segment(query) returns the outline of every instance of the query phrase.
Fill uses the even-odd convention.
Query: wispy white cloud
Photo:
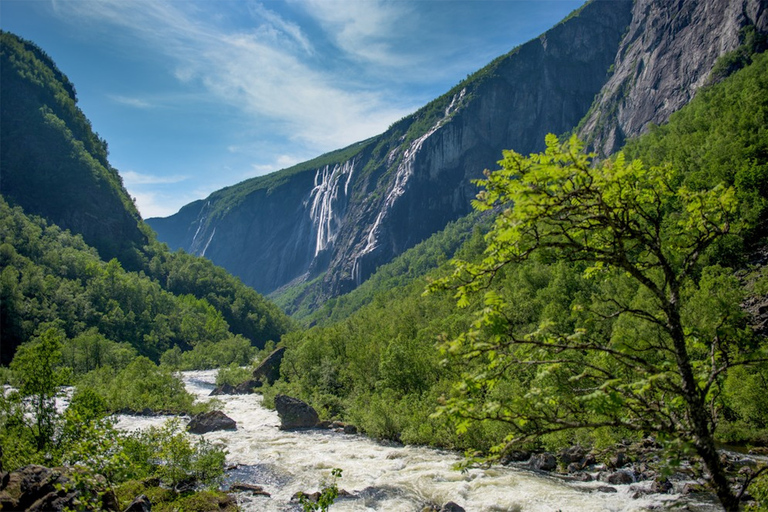
[[[252,168],[256,175],[263,175],[275,171],[287,168],[307,160],[307,158],[299,157],[291,155],[278,155],[272,162],[264,164],[252,164]]]
[[[418,28],[418,15],[408,2],[387,2],[380,0],[359,1],[339,0],[294,0],[299,4],[324,27],[326,32],[331,35],[335,42],[344,53],[356,59],[387,68],[398,67],[411,64],[405,54],[394,49],[393,44],[398,34],[406,33]]]
[[[124,171],[120,173],[126,186],[148,185],[163,184],[172,184],[182,182],[189,178],[183,175],[161,176],[138,173],[133,171]]]
[[[109,0],[90,2],[56,0],[57,12],[74,22],[85,20],[101,26],[116,26],[127,30],[138,40],[150,44],[175,62],[175,77],[188,82],[198,81],[220,100],[240,109],[252,117],[255,123],[269,124],[284,137],[318,152],[333,149],[379,133],[392,122],[412,110],[413,106],[392,105],[392,101],[380,93],[355,88],[353,81],[314,67],[312,61],[313,46],[299,26],[260,5],[252,7],[254,29],[235,29],[215,24],[199,5],[191,2],[162,2]],[[387,60],[385,48],[370,44],[371,51],[355,47],[359,44],[379,38],[377,23],[389,24],[398,17],[382,9],[363,17],[355,1],[345,7],[359,13],[354,22],[332,19],[327,22],[330,30],[337,24],[343,24],[341,40],[344,51],[355,51],[364,57],[370,52],[378,52],[379,56],[370,59]],[[329,10],[314,8],[315,12],[322,12],[325,20]]]
[[[155,105],[148,101],[140,98],[131,97],[119,95],[107,95],[110,99],[118,103],[128,106],[141,109],[149,109],[154,107]]]

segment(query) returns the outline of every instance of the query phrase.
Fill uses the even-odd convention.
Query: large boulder
[[[214,431],[225,430],[236,430],[237,426],[235,421],[224,414],[222,411],[216,410],[213,411],[200,413],[192,417],[187,426],[188,431],[195,434],[202,434]]]
[[[97,477],[87,482],[85,489],[69,485],[71,481],[71,472],[76,470],[65,468],[49,468],[37,465],[29,465],[10,473],[0,489],[0,510],[55,511],[72,510],[76,508],[82,492],[86,492],[91,496],[102,496],[98,507],[102,510],[117,510],[117,505],[113,494],[107,490],[103,477]]]
[[[285,351],[285,347],[281,347],[276,349],[265,358],[254,370],[252,376],[252,381],[265,381],[269,384],[271,384],[278,380],[280,376],[280,367]]]
[[[280,394],[275,397],[275,407],[281,421],[280,430],[288,430],[306,428],[313,428],[319,425],[319,418],[317,412],[308,404],[296,398]]]

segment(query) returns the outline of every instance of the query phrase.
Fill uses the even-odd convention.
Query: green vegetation
[[[459,307],[469,306],[469,297],[484,290],[484,305],[469,331],[444,344],[444,349],[478,363],[474,370],[465,373],[441,412],[453,417],[462,431],[478,418],[508,423],[513,430],[494,451],[499,452],[547,434],[608,427],[644,433],[650,431],[699,455],[726,510],[739,510],[738,498],[732,492],[715,446],[714,435],[718,420],[716,409],[707,407],[722,395],[722,381],[731,369],[768,362],[768,355],[745,328],[739,305],[743,296],[731,269],[702,265],[700,259],[710,246],[739,229],[734,188],[718,183],[697,191],[684,186],[680,171],[670,167],[646,167],[638,160],[627,162],[623,154],[597,165],[575,137],[562,145],[555,136],[547,137],[547,152],[527,157],[506,151],[501,170],[488,174],[474,207],[484,210],[505,206],[488,236],[485,256],[479,264],[457,261],[454,275],[432,285],[431,290],[454,288]],[[582,278],[593,281],[591,296],[575,298],[553,318],[533,326],[516,318],[520,301],[508,301],[489,286],[501,269],[535,258],[540,252],[555,260],[583,264]],[[499,383],[511,383],[526,393],[496,394]]]
[[[487,236],[477,229],[454,256],[463,261],[458,274],[440,258],[426,258],[424,267],[440,266],[412,280],[398,278],[408,272],[407,258],[371,278],[369,287],[332,301],[318,314],[316,327],[282,338],[287,347],[280,381],[264,391],[267,402],[277,392],[293,393],[311,402],[323,417],[347,420],[374,437],[457,448],[490,458],[501,456],[513,440],[528,448],[554,449],[576,443],[601,447],[661,431],[670,461],[698,454],[716,475],[719,471],[710,451],[713,440],[755,444],[768,439],[768,419],[762,397],[768,396],[768,365],[765,361],[766,338],[752,329],[740,304],[766,296],[766,267],[751,265],[753,251],[765,247],[768,152],[768,54],[755,55],[751,65],[707,89],[663,126],[628,144],[624,155],[592,168],[575,142],[563,149],[551,139],[548,155],[506,156],[504,170],[490,174],[482,204],[506,207]],[[529,189],[515,191],[520,210],[509,207],[514,179],[530,170],[535,180]],[[422,294],[429,281],[455,288],[453,293]],[[716,479],[724,503],[733,504],[723,486],[722,471]],[[519,226],[542,207],[551,214]],[[526,197],[539,189],[549,195]],[[587,208],[602,205],[594,215]]]
[[[251,345],[255,342],[266,343],[266,336],[277,337],[288,324],[284,316],[252,290],[232,285],[233,278],[208,262],[188,255],[160,253],[149,263],[155,273],[164,276],[165,286],[178,292],[176,296],[143,272],[126,272],[116,259],[104,264],[82,239],[34,217],[27,217],[18,207],[12,208],[0,197],[0,230],[3,242],[0,246],[2,293],[0,316],[4,341],[4,359],[11,356],[5,351],[32,337],[46,325],[60,326],[66,334],[64,357],[70,367],[79,374],[105,366],[124,367],[137,353],[156,361],[168,350],[192,350],[185,359],[189,368],[208,368],[231,363],[247,364],[254,351]],[[222,310],[243,327],[256,324],[249,329],[253,342],[232,332]],[[207,298],[195,298],[191,283],[198,283],[197,292]]]
[[[193,492],[180,490],[184,483],[205,488],[217,487],[223,475],[226,452],[201,438],[194,444],[182,429],[178,420],[172,420],[162,427],[131,433],[117,431],[109,414],[116,409],[126,408],[136,410],[146,407],[182,412],[191,410],[192,397],[184,391],[180,381],[144,357],[137,358],[116,375],[100,384],[94,381],[111,367],[103,366],[84,376],[63,413],[57,412],[55,401],[69,373],[69,368],[62,366],[63,332],[49,327],[39,338],[21,346],[11,367],[18,390],[4,391],[0,396],[0,461],[4,470],[12,471],[32,463],[71,468],[71,486],[81,492],[79,499],[83,507],[97,508],[103,494],[103,482],[128,502],[137,495],[130,492],[139,480],[158,479],[153,486],[157,503],[201,500]],[[190,510],[210,510],[202,505]]]
[[[322,489],[316,501],[303,493],[299,493],[299,501],[304,511],[305,512],[311,512],[318,511],[327,512],[328,508],[332,505],[338,496],[338,479],[340,479],[342,475],[342,469],[338,468],[334,468],[332,471],[333,482]]]

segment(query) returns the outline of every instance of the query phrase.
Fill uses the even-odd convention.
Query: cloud
[[[307,160],[307,158],[300,157],[289,155],[278,155],[271,163],[263,164],[252,164],[252,168],[256,173],[257,176],[267,174],[271,172],[287,168]]]
[[[141,109],[149,109],[154,107],[154,105],[148,101],[142,99],[118,95],[107,95],[110,99],[118,103],[128,106]]]
[[[412,111],[416,105],[402,105],[402,101],[362,87],[354,80],[354,73],[345,75],[318,65],[313,58],[313,45],[298,25],[256,3],[249,11],[253,19],[234,27],[218,21],[206,11],[211,3],[104,0],[100,2],[91,2],[56,0],[56,11],[74,23],[87,22],[111,33],[115,26],[128,31],[131,39],[148,44],[174,62],[174,74],[180,81],[200,83],[221,101],[237,108],[259,125],[314,152],[321,152],[337,148],[382,132],[394,121]],[[388,52],[382,35],[398,18],[398,14],[379,5],[369,13],[352,1],[343,10],[351,11],[348,17],[332,17],[328,8],[321,8],[310,2],[310,6],[330,31],[341,26],[340,46],[354,58],[393,62],[394,58]],[[142,103],[125,103],[138,107]],[[358,48],[365,43],[369,49]]]
[[[126,186],[154,185],[161,184],[173,184],[181,182],[187,179],[187,176],[180,175],[162,176],[143,174],[132,171],[124,171],[120,173]]]
[[[379,0],[360,1],[338,0],[300,0],[299,4],[324,27],[326,32],[332,36],[335,42],[344,53],[356,59],[368,62],[377,66],[400,67],[409,63],[403,53],[394,49],[396,35],[417,28],[418,12],[411,8],[407,2],[386,2]]]

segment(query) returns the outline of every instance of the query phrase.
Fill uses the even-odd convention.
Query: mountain
[[[2,92],[2,108],[0,112],[0,191],[7,200],[23,208],[27,213],[45,217],[62,228],[81,234],[86,243],[96,248],[103,259],[120,258],[124,265],[135,269],[139,265],[137,251],[148,242],[149,232],[141,221],[139,213],[124,187],[117,171],[109,164],[107,143],[93,131],[90,123],[78,107],[75,88],[47,54],[34,44],[6,32],[0,34],[0,85]]]
[[[717,0],[675,1],[637,0],[633,7],[632,20],[618,50],[613,66],[614,72],[601,91],[589,113],[580,125],[578,132],[582,139],[589,142],[599,154],[608,155],[619,149],[626,139],[644,133],[650,124],[661,124],[667,121],[670,115],[689,102],[700,88],[710,82],[710,75],[718,59],[745,43],[754,51],[764,50],[764,35],[768,30],[768,3],[763,0]],[[763,35],[762,41],[755,40],[758,33]]]
[[[669,0],[660,2],[591,1],[543,35],[502,56],[414,114],[399,121],[381,135],[268,176],[252,179],[216,192],[204,200],[187,205],[171,218],[147,220],[164,242],[211,259],[263,293],[302,289],[315,305],[360,286],[377,268],[468,212],[477,189],[470,181],[481,176],[483,169],[495,167],[503,149],[511,148],[521,153],[541,151],[545,133],[566,133],[579,125],[582,136],[595,133],[590,142],[610,153],[626,135],[645,130],[649,123],[660,123],[684,104],[708,78],[718,58],[739,48],[747,26],[760,35],[765,32],[765,2],[708,0],[682,2]],[[689,59],[681,52],[690,46],[696,50]]]
[[[196,345],[194,340],[245,339],[245,343],[262,347],[270,340],[277,340],[292,327],[289,319],[273,304],[211,261],[181,252],[171,253],[143,221],[123,185],[118,171],[109,164],[107,146],[78,107],[74,86],[44,51],[32,43],[4,31],[0,35],[0,95],[3,104],[0,113],[0,273],[0,364],[9,363],[17,346],[33,337],[43,325],[59,324],[72,339],[92,329],[116,342],[130,342],[137,352],[157,359],[164,351],[176,346],[184,350]],[[205,335],[191,335],[205,325],[214,329]]]

